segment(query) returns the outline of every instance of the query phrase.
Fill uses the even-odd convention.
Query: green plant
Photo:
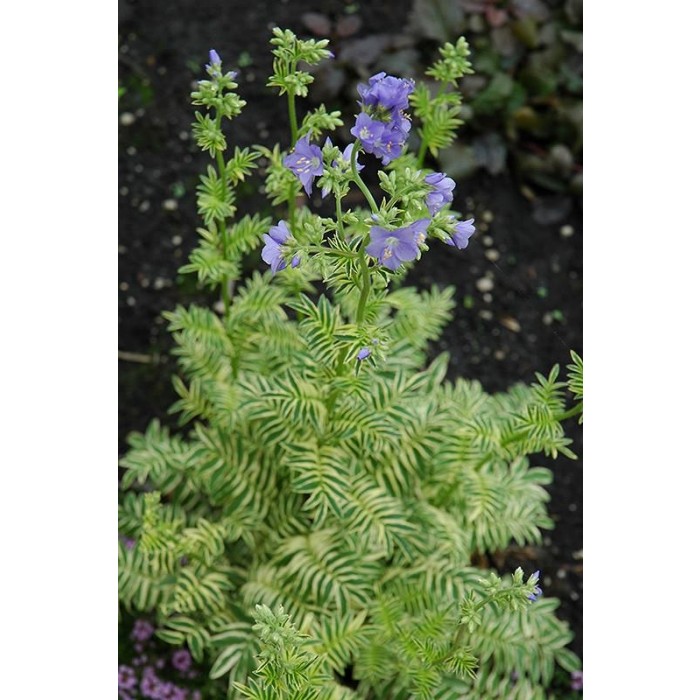
[[[529,465],[530,454],[572,456],[561,422],[581,412],[582,367],[576,358],[570,385],[578,400],[569,408],[558,368],[504,394],[487,395],[474,380],[445,381],[446,354],[427,364],[428,347],[451,317],[453,290],[434,287],[425,293],[399,286],[407,268],[435,243],[464,249],[475,227],[449,210],[454,182],[444,174],[423,172],[420,158],[405,151],[410,82],[381,74],[361,88],[362,108],[352,132],[357,140],[343,151],[328,140],[322,148],[311,142],[342,123],[339,114],[319,107],[298,122],[296,98],[305,95],[314,78],[299,67],[329,58],[326,41],[301,41],[290,32],[274,29],[274,74],[269,83],[286,95],[294,150],[229,147],[222,124],[243,110],[234,72],[224,72],[219,54],[211,51],[207,77],[193,94],[196,141],[213,159],[199,186],[200,242],[182,271],[196,274],[201,284],[221,291],[223,314],[196,305],[166,313],[182,375],[173,379],[179,399],[171,409],[189,429],[173,435],[156,421],[129,439],[119,512],[120,533],[136,544],[119,543],[119,604],[130,613],[153,613],[159,639],[188,647],[196,661],[211,663],[211,678],[227,677],[230,697],[273,698],[501,698],[542,698],[557,664],[572,671],[579,663],[566,646],[572,634],[555,616],[556,600],[541,599],[537,572],[526,577],[520,568],[505,580],[472,564],[479,554],[542,539],[539,530],[553,526],[545,510],[550,471]],[[430,71],[443,81],[443,94],[432,107],[417,87],[423,153],[449,143],[458,124],[448,117],[459,100],[448,87],[469,70],[467,42],[459,40]],[[272,203],[286,209],[285,221],[254,215],[236,220],[235,187],[251,175],[263,156],[265,160],[265,189]],[[360,175],[360,151],[383,159],[378,182],[384,193],[379,204]],[[321,217],[298,200],[315,185],[335,200],[335,217]],[[241,280],[241,257],[260,246],[271,271]],[[355,185],[365,196],[368,208],[346,209],[342,200]]]

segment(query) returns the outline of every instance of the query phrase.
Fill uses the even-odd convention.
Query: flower
[[[273,274],[286,267],[286,263],[283,256],[281,247],[292,236],[285,221],[280,220],[277,226],[272,226],[268,234],[263,234],[263,238],[265,245],[262,251],[262,259],[271,266],[271,270]],[[292,267],[298,266],[300,260],[298,255],[295,255],[290,263]]]
[[[378,226],[373,226],[370,230],[370,242],[366,249],[367,254],[376,259],[384,266],[394,271],[403,263],[417,258],[420,252],[419,246],[425,239],[425,231],[430,223],[430,219],[421,219],[408,226],[392,230],[388,230]]]
[[[283,163],[288,168],[295,174],[302,184],[308,196],[310,196],[314,177],[322,175],[323,171],[323,158],[321,148],[315,145],[310,144],[308,133],[306,136],[298,140],[294,147],[292,152],[284,158]]]
[[[583,675],[582,671],[571,671],[571,690],[575,691],[579,691],[583,689]]]
[[[153,700],[157,700],[160,698],[161,688],[161,682],[156,675],[152,667],[147,667],[144,671],[140,685],[141,694],[148,698],[152,698]]]
[[[357,356],[357,360],[362,361],[369,357],[371,353],[371,349],[368,347],[364,347],[358,352]]]
[[[364,150],[380,158],[385,165],[399,156],[407,139],[411,124],[403,112],[409,106],[408,95],[414,91],[414,81],[388,76],[382,72],[371,77],[368,84],[359,84],[358,89],[361,99],[360,103],[362,110],[356,119],[356,123],[351,132],[361,143]]]
[[[537,585],[536,585],[532,594],[528,595],[528,599],[534,602],[542,596],[542,592],[541,588]],[[539,582],[540,571],[538,569],[530,578],[535,580],[535,584]]]
[[[206,65],[206,69],[210,76],[215,77],[221,77],[221,66],[222,62],[220,57],[216,50],[212,49],[209,52],[209,59],[210,63]]]
[[[146,620],[142,619],[137,619],[134,624],[131,635],[133,639],[141,642],[146,641],[152,636],[154,629],[152,625]]]
[[[121,690],[128,690],[134,688],[137,683],[136,675],[134,671],[130,666],[120,665],[118,669],[118,688]]]
[[[222,61],[216,50],[212,49],[209,52],[209,58],[211,65],[219,65],[223,62]]]
[[[425,182],[432,187],[432,191],[426,196],[426,206],[433,217],[437,211],[453,201],[453,196],[452,191],[456,184],[454,180],[448,177],[443,173],[431,173],[425,177]]]
[[[399,112],[409,107],[408,97],[414,90],[414,81],[387,76],[385,72],[380,72],[371,77],[368,84],[360,84],[357,88],[361,98],[360,104],[364,107],[382,108],[390,112]]]
[[[454,246],[460,249],[466,248],[468,244],[468,240],[475,231],[473,224],[474,219],[473,218],[466,221],[458,222],[455,227],[452,235],[445,240],[446,245]]]
[[[351,134],[359,139],[365,152],[372,154],[381,159],[384,166],[399,156],[406,141],[410,127],[410,121],[403,117],[387,123],[370,117],[366,112],[362,112],[357,115],[355,126],[351,130]]]
[[[171,659],[173,667],[179,671],[184,672],[188,671],[192,662],[192,658],[187,649],[181,649],[174,652]]]

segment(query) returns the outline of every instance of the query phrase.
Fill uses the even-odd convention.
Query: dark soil
[[[333,20],[347,15],[347,2],[287,2],[270,0],[213,2],[182,0],[165,3],[120,2],[119,47],[120,83],[127,91],[120,99],[119,166],[119,452],[126,450],[125,437],[132,430],[143,430],[154,416],[173,426],[167,411],[175,399],[169,379],[176,366],[169,354],[171,341],[160,313],[178,304],[209,298],[176,272],[196,243],[195,187],[206,160],[191,139],[189,94],[211,47],[220,51],[226,69],[245,63],[239,78],[247,107],[234,124],[231,140],[239,145],[289,143],[285,106],[265,84],[271,71],[270,30],[275,24],[308,35],[301,20],[302,12],[321,11]],[[580,201],[565,195],[524,194],[514,175],[478,176],[457,182],[454,208],[476,218],[477,233],[465,251],[435,245],[410,275],[408,282],[417,286],[454,285],[457,305],[454,320],[434,349],[450,351],[450,377],[477,378],[488,391],[501,391],[518,381],[532,382],[536,371],[547,373],[555,362],[564,370],[571,348],[582,354],[582,218]],[[521,563],[526,571],[541,568],[545,593],[561,599],[560,616],[569,622],[576,636],[572,649],[582,654],[582,461],[541,459],[535,461],[554,470],[550,511],[557,525],[540,548],[512,549],[491,562],[505,571]],[[353,39],[401,32],[407,21],[402,2],[357,2],[361,25]],[[348,97],[355,84],[349,84],[327,107],[342,108],[345,119],[355,107]],[[269,206],[253,189],[239,201],[241,213]],[[575,451],[582,458],[582,430],[573,419],[566,427]],[[360,67],[356,77],[367,77]]]

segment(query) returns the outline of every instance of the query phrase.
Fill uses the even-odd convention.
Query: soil
[[[119,454],[125,451],[128,432],[144,430],[152,417],[174,426],[167,410],[175,399],[170,378],[176,367],[169,353],[172,344],[161,313],[178,304],[212,300],[177,272],[196,242],[195,186],[207,159],[191,140],[189,94],[211,47],[218,49],[226,68],[241,66],[240,91],[249,104],[234,124],[232,138],[238,145],[288,143],[287,117],[279,98],[265,84],[272,68],[268,42],[274,25],[310,35],[301,18],[304,12],[321,12],[333,21],[348,16],[348,2],[211,1],[178,0],[166,3],[120,2],[119,43],[120,86],[127,88],[119,103]],[[454,208],[475,219],[477,230],[465,251],[435,245],[410,274],[409,285],[454,285],[456,304],[454,319],[434,348],[434,352],[450,351],[449,377],[477,378],[488,391],[500,391],[519,381],[531,382],[536,371],[546,373],[557,362],[564,372],[571,348],[582,354],[582,215],[580,199],[564,195],[551,196],[524,188],[510,172],[497,177],[481,174],[456,182]],[[571,649],[582,655],[582,430],[574,418],[565,426],[579,460],[537,458],[536,462],[553,470],[550,510],[556,525],[541,547],[513,548],[490,562],[505,572],[520,564],[528,571],[540,568],[545,592],[563,601],[559,613],[576,634]],[[378,34],[400,35],[407,21],[403,2],[356,2],[354,40],[374,37]],[[352,113],[352,79],[327,106]],[[239,202],[241,214],[270,206],[253,189]],[[367,69],[359,66],[356,78],[367,78]]]

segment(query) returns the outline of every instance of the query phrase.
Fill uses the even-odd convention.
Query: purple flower
[[[137,685],[137,679],[134,670],[130,666],[124,665],[120,665],[118,669],[118,688],[121,690],[129,690],[133,688]]]
[[[535,585],[534,592],[527,596],[529,600],[534,602],[542,596],[542,592],[541,588],[537,585]],[[535,583],[539,582],[540,571],[538,570],[530,577],[535,579]]]
[[[212,49],[209,52],[209,56],[210,64],[213,65],[221,65],[222,61],[216,50]]]
[[[284,165],[292,171],[301,182],[308,196],[310,196],[314,177],[322,175],[323,171],[323,158],[321,148],[315,145],[311,145],[309,141],[309,134],[298,140],[293,149],[292,153],[286,156],[283,161]]]
[[[173,667],[183,673],[189,670],[193,659],[187,649],[181,649],[174,652],[171,659]]]
[[[402,116],[390,122],[380,121],[371,117],[365,111],[357,115],[355,126],[351,130],[351,134],[360,140],[364,151],[382,159],[384,166],[399,156],[406,141],[410,127],[410,121]]]
[[[161,684],[159,694],[158,696],[159,700],[186,700],[186,691],[171,682],[165,682]]]
[[[285,221],[280,220],[277,226],[272,226],[268,234],[264,234],[263,238],[265,245],[262,251],[262,259],[271,266],[271,270],[273,274],[286,267],[286,262],[283,256],[282,247],[291,236],[291,234]],[[298,266],[300,260],[298,255],[295,255],[290,263],[292,267]]]
[[[414,90],[414,81],[388,76],[383,71],[371,77],[368,84],[360,84],[357,88],[361,98],[362,107],[381,108],[393,113],[407,109],[409,105],[408,97]]]
[[[469,239],[475,231],[473,224],[474,219],[473,218],[466,221],[462,221],[457,223],[451,236],[444,241],[448,245],[463,249],[467,247]]]
[[[149,640],[154,631],[154,628],[147,620],[139,619],[135,621],[132,631],[131,636],[134,640],[143,642]]]
[[[453,195],[452,191],[456,184],[454,180],[448,177],[443,173],[432,173],[425,177],[425,182],[432,187],[432,191],[426,196],[426,205],[432,217],[442,208],[453,201]]]
[[[358,352],[357,356],[357,360],[362,361],[369,357],[371,353],[371,349],[368,347],[364,347]]]
[[[571,674],[571,690],[578,691],[582,690],[583,686],[583,675],[582,671],[572,671]]]
[[[370,230],[370,242],[366,249],[367,254],[376,259],[384,266],[394,271],[403,263],[417,258],[420,251],[419,246],[425,239],[425,232],[430,222],[430,219],[421,219],[408,226],[390,231],[378,226],[373,226]]]
[[[161,682],[156,675],[154,671],[151,667],[147,667],[144,671],[140,685],[140,691],[146,698],[150,698],[154,700],[160,700]]]

